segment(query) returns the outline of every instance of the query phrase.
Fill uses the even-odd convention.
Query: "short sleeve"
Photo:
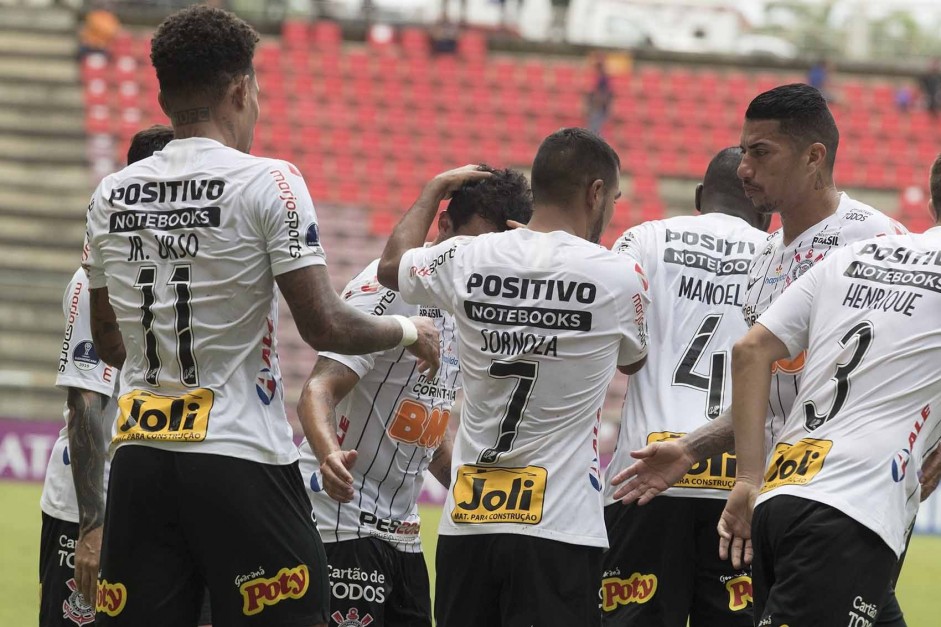
[[[463,248],[473,240],[467,237],[455,237],[437,245],[409,250],[405,252],[399,264],[398,275],[400,292],[407,303],[433,305],[454,313],[457,302],[457,294],[455,284],[456,271]]]
[[[809,330],[814,297],[821,275],[842,256],[838,254],[827,258],[816,264],[785,290],[756,321],[766,328],[787,346],[790,357],[794,357],[807,348],[809,343]]]
[[[367,315],[380,316],[401,315],[410,316],[415,315],[417,308],[406,304],[400,294],[381,285],[376,276],[376,263],[374,262],[348,284],[341,294],[342,299],[350,306]],[[318,354],[342,364],[348,367],[362,379],[374,366],[377,358],[382,352],[360,355],[345,355],[324,351]],[[391,349],[397,351],[402,349]]]
[[[103,362],[97,354],[92,340],[90,328],[90,307],[88,289],[88,280],[84,271],[76,273],[65,292],[63,300],[63,311],[65,318],[65,330],[60,354],[56,386],[62,388],[74,387],[99,393],[107,397],[112,396],[120,372]]]
[[[270,161],[266,172],[253,181],[255,207],[259,213],[258,218],[260,229],[265,240],[272,271],[275,276],[307,266],[326,264],[326,256],[320,240],[320,230],[312,200],[299,170],[292,163],[281,161]]]
[[[656,267],[651,262],[651,251],[655,254],[655,250],[651,247],[656,245],[654,229],[652,223],[646,222],[626,230],[612,246],[612,251],[620,255],[629,255],[638,261],[645,267]]]
[[[106,279],[104,267],[101,261],[101,254],[97,244],[97,239],[101,232],[99,209],[97,201],[101,188],[99,184],[89,203],[86,214],[86,229],[81,262],[87,276],[88,286],[94,289],[106,287]]]
[[[615,300],[619,307],[619,326],[621,338],[619,346],[618,365],[623,366],[634,364],[644,358],[648,353],[647,311],[650,305],[649,290],[649,283],[643,267],[635,258],[628,258],[621,260],[618,284],[619,292],[615,294]]]

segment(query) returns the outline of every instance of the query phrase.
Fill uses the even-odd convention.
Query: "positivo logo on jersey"
[[[99,365],[100,360],[94,347],[93,342],[89,340],[85,340],[76,345],[72,357],[74,365],[81,370],[87,371],[95,368]]]
[[[543,505],[547,479],[547,469],[531,466],[520,468],[495,468],[464,465],[459,468],[453,490],[455,507],[451,512],[451,520],[456,523],[487,524],[497,523],[538,524],[542,519]]]
[[[270,578],[261,577],[244,582],[240,585],[239,590],[243,598],[243,614],[250,616],[260,613],[268,606],[274,605],[286,599],[299,599],[305,595],[309,586],[309,569],[304,563],[292,568],[283,568],[274,576]]]

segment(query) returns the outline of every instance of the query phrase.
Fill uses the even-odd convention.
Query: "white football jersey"
[[[457,325],[465,399],[452,457],[452,482],[439,530],[444,535],[516,533],[587,546],[606,546],[598,449],[598,433],[602,403],[616,366],[635,363],[647,355],[646,282],[640,263],[561,231],[543,233],[522,229],[470,238],[455,238],[432,248],[413,249],[404,255],[399,268],[400,293],[407,301],[434,305],[454,313]]]
[[[826,257],[830,252],[852,243],[879,236],[907,232],[902,225],[876,210],[841,193],[839,206],[834,214],[809,228],[785,247],[783,240],[783,228],[774,232],[754,260],[750,269],[746,288],[743,312],[749,328],[786,289],[816,263]],[[769,439],[776,440],[782,424],[790,411],[798,392],[805,356],[801,354],[790,360],[779,361],[774,365],[768,419]]]
[[[792,356],[806,349],[807,357],[799,393],[771,453],[759,503],[783,493],[818,501],[842,511],[879,535],[898,555],[904,550],[906,531],[913,522],[919,503],[920,488],[917,472],[926,453],[932,450],[941,437],[941,380],[936,369],[941,362],[941,228],[934,228],[922,235],[895,235],[858,243],[834,253],[783,294],[758,320],[785,344]]]
[[[80,268],[73,276],[64,294],[63,308],[66,324],[59,360],[56,386],[64,390],[73,387],[98,393],[110,398],[102,414],[110,419],[102,422],[101,442],[107,443],[110,439],[111,419],[116,413],[117,384],[120,372],[104,363],[96,353],[90,332],[88,282],[85,272]],[[62,428],[52,449],[46,471],[40,505],[43,512],[57,519],[74,523],[79,523],[79,514],[70,463],[68,433],[67,427],[69,411],[66,403],[62,412],[67,425]],[[110,463],[106,459],[104,479],[106,488]]]
[[[171,141],[162,151],[105,178],[98,186],[88,210],[85,260],[91,288],[107,287],[128,355],[122,371],[118,418],[112,445],[143,444],[171,450],[227,455],[269,464],[288,464],[299,458],[283,406],[283,391],[276,347],[277,305],[274,276],[325,261],[314,208],[300,172],[288,162],[250,156],[204,137]]]
[[[769,235],[751,226],[740,218],[718,213],[695,216],[683,216],[641,224],[626,231],[612,249],[636,258],[646,270],[653,302],[647,316],[651,345],[647,365],[631,377],[622,412],[617,448],[605,474],[605,498],[611,503],[616,486],[610,484],[611,477],[634,462],[629,453],[653,442],[679,437],[718,417],[731,404],[731,347],[747,330],[741,313],[749,264]],[[697,464],[666,494],[675,496],[725,498],[735,481],[735,455],[722,454]]]
[[[419,514],[417,504],[425,472],[437,447],[445,435],[460,382],[456,334],[453,316],[439,308],[406,304],[399,294],[380,285],[376,277],[378,263],[376,259],[346,286],[342,296],[348,304],[369,315],[425,316],[433,319],[441,336],[441,360],[438,372],[431,381],[418,371],[416,358],[403,347],[357,357],[321,351],[320,356],[344,364],[359,376],[360,381],[336,407],[338,440],[343,450],[357,450],[360,456],[350,471],[354,479],[354,497],[351,503],[340,504],[323,491],[319,463],[306,439],[301,446],[301,471],[306,481],[321,537],[326,542],[335,542],[370,536],[384,540],[402,552],[421,552]]]

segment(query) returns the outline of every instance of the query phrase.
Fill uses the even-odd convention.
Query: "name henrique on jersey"
[[[941,382],[936,369],[941,360],[941,329],[938,324],[941,307],[941,228],[934,228],[922,235],[895,235],[858,243],[834,253],[783,294],[758,320],[785,344],[793,356],[806,349],[807,356],[800,391],[772,452],[758,504],[783,493],[821,502],[838,509],[878,534],[898,555],[904,550],[906,533],[919,507],[920,487],[917,472],[925,455],[935,447],[941,437]]]
[[[452,483],[439,530],[446,535],[513,533],[590,546],[606,547],[598,447],[598,431],[603,400],[616,366],[633,364],[647,355],[646,281],[639,263],[564,232],[541,233],[523,229],[468,238],[456,238],[433,247],[407,251],[398,270],[401,295],[408,301],[437,306],[454,314],[458,333],[465,399],[452,457]]]
[[[740,218],[717,213],[696,216],[683,216],[641,224],[626,231],[613,247],[613,251],[638,259],[647,272],[653,302],[647,316],[651,345],[648,363],[631,377],[622,412],[617,448],[605,474],[605,501],[612,502],[615,488],[610,482],[614,475],[634,462],[629,453],[653,442],[679,437],[718,417],[731,404],[731,345],[748,331],[741,314],[748,270],[752,258],[768,238],[768,234],[752,227]],[[676,496],[726,498],[735,478],[735,455],[723,454],[699,463],[665,494]]]
[[[750,269],[745,294],[745,303],[742,310],[749,328],[786,289],[816,263],[826,257],[830,252],[852,243],[879,236],[907,232],[900,224],[875,209],[841,193],[839,206],[834,214],[809,228],[786,246],[783,242],[783,228],[774,232],[754,260]],[[790,411],[798,392],[805,356],[801,354],[792,359],[779,361],[774,365],[768,419],[768,434],[771,441],[775,440],[781,425]]]
[[[228,455],[262,463],[287,464],[299,458],[283,406],[283,390],[276,346],[277,306],[274,276],[325,261],[314,208],[300,172],[288,162],[250,156],[204,137],[171,141],[164,150],[103,179],[89,204],[85,261],[91,288],[107,287],[128,355],[122,371],[118,417],[113,434],[113,446],[140,444],[171,450]]]
[[[64,390],[71,387],[99,393],[110,399],[103,411],[103,416],[109,419],[102,421],[100,437],[103,444],[110,440],[111,422],[116,412],[117,384],[120,372],[104,363],[96,353],[90,332],[88,281],[84,270],[79,269],[73,276],[63,297],[63,311],[66,323],[58,366],[56,386]],[[79,523],[79,513],[71,468],[67,425],[69,414],[68,404],[63,406],[63,416],[66,422],[52,448],[46,471],[40,505],[43,512],[57,519],[73,523]],[[104,484],[106,489],[110,462],[105,460]]]
[[[309,492],[321,537],[326,542],[335,542],[370,536],[380,538],[402,552],[420,552],[420,521],[417,503],[424,477],[435,450],[445,436],[460,382],[457,341],[453,316],[439,308],[406,304],[400,294],[381,286],[376,278],[378,263],[376,259],[346,286],[342,295],[348,304],[369,315],[425,316],[433,319],[441,337],[441,360],[438,374],[431,380],[417,370],[417,359],[402,347],[362,356],[350,356],[321,351],[320,358],[328,358],[345,365],[359,376],[359,382],[337,406],[337,436],[342,450],[358,450],[359,456],[352,470],[355,494],[351,503],[340,504],[323,491],[319,464],[308,442],[301,444],[301,472],[308,482]]]

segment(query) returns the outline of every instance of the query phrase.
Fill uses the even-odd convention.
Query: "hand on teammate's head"
[[[440,335],[432,319],[421,316],[414,316],[409,319],[414,323],[418,331],[418,340],[406,348],[418,359],[418,369],[430,380],[434,378],[437,373],[440,363]]]
[[[437,188],[444,199],[450,198],[453,193],[469,182],[483,180],[492,176],[492,171],[484,166],[473,164],[468,165],[443,172],[435,176],[432,182]]]

